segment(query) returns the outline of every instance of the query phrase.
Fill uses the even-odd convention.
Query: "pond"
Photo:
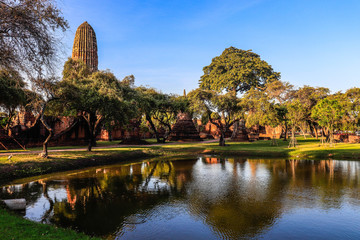
[[[360,162],[331,160],[315,161],[305,160],[226,158],[207,156],[200,156],[189,159],[175,160],[154,159],[138,163],[106,166],[44,176],[40,179],[24,180],[0,188],[0,199],[24,198],[28,201],[24,217],[35,221],[77,230],[90,235],[114,239],[288,239],[360,239]]]

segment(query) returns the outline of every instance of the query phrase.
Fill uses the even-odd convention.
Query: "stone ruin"
[[[188,142],[195,141],[199,141],[203,140],[200,137],[199,133],[196,128],[191,116],[187,113],[180,113],[177,115],[177,119],[172,129],[172,131],[168,139],[170,141],[181,141]]]
[[[77,30],[75,34],[74,42],[72,52],[72,59],[76,60],[80,59],[89,67],[91,71],[97,71],[98,69],[98,61],[97,44],[96,35],[94,30],[86,21],[80,25]]]

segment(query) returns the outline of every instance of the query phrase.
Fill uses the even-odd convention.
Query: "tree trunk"
[[[93,143],[93,139],[90,135],[89,140],[87,151],[91,152],[92,150]]]
[[[292,132],[290,142],[288,147],[291,148],[289,147],[294,147],[294,149],[297,145],[297,141],[295,135],[295,126],[292,126]]]
[[[315,133],[316,129],[313,123],[309,120],[307,122],[309,126],[311,136],[314,137],[315,137]]]
[[[9,130],[10,130],[11,121],[14,115],[12,110],[9,109],[8,112],[9,110],[9,116],[5,126],[5,134],[8,136],[10,136]]]
[[[225,139],[223,131],[221,129],[221,133],[219,141],[219,146],[225,146]]]
[[[304,138],[305,139],[306,139],[306,135],[304,130],[302,126],[301,128],[301,123],[300,126],[299,126],[301,131]],[[315,131],[316,131],[316,130],[315,129]]]
[[[318,134],[318,130],[315,126],[314,131],[316,139],[318,139],[319,135]]]
[[[42,107],[42,109],[40,115],[40,120],[44,126],[49,132],[49,134],[43,143],[43,150],[41,154],[40,155],[41,157],[46,158],[48,157],[48,143],[53,136],[53,131],[52,127],[48,124],[44,118],[44,114],[46,107],[47,103],[51,101],[55,99],[51,99],[47,102],[46,101]]]
[[[170,135],[172,131],[171,126],[172,125],[168,124],[162,123],[165,124],[168,129],[169,130],[165,132],[163,139],[163,142],[164,144]]]
[[[286,120],[285,122],[285,129],[284,140],[282,141],[287,141],[288,135],[288,125]]]
[[[157,140],[157,143],[161,143],[162,142],[159,136],[158,131],[157,131],[155,126],[151,119],[151,118],[147,113],[146,115],[146,120],[149,122],[150,126],[154,133]],[[165,141],[164,139],[163,143]]]
[[[83,117],[86,121],[88,125],[89,134],[89,138],[88,141],[89,141],[87,150],[90,151],[92,150],[92,147],[96,146],[96,141],[97,131],[98,127],[102,120],[102,117],[97,117],[96,113],[85,113],[84,112]]]
[[[53,129],[50,128],[50,129],[47,128],[48,132],[49,130],[49,135],[48,136],[43,143],[43,150],[41,154],[40,153],[41,157],[46,158],[48,157],[48,143],[53,136]]]
[[[94,138],[95,118],[97,117],[93,115],[95,114],[88,114],[87,118],[85,118],[88,124],[89,135],[88,140],[88,147],[87,151],[91,152],[93,145],[94,147]]]

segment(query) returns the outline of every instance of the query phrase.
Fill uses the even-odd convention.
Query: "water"
[[[27,207],[24,217],[36,221],[74,229],[91,235],[114,239],[360,239],[360,162],[327,160],[322,161],[227,158],[208,157],[202,156],[177,161],[165,160],[157,160],[125,165],[115,165],[57,174],[48,175],[36,180],[25,180],[0,188],[0,198],[27,198]]]

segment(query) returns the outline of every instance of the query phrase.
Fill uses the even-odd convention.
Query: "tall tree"
[[[232,93],[228,93],[224,94],[211,90],[204,90],[198,87],[198,89],[191,91],[187,96],[190,101],[190,109],[201,119],[206,122],[209,121],[213,124],[219,129],[220,133],[219,146],[225,146],[225,134],[235,122],[240,120],[239,112],[241,111],[241,107],[239,103],[239,99]]]
[[[318,136],[318,125],[316,120],[312,118],[312,110],[319,101],[325,98],[329,95],[330,92],[328,88],[320,87],[314,87],[306,86],[306,85],[296,90],[292,91],[291,96],[291,98],[300,100],[299,101],[303,107],[303,111],[300,113],[304,114],[303,118],[307,124],[310,130],[310,132],[312,136],[317,138]],[[303,133],[306,130],[302,129]]]
[[[92,147],[96,144],[96,139],[100,126],[106,122],[113,122],[119,124],[123,124],[129,121],[134,115],[137,109],[135,108],[136,104],[134,100],[135,91],[119,81],[110,71],[99,71],[90,74],[86,65],[79,61],[74,61],[70,59],[65,65],[63,74],[64,78],[60,83],[58,91],[60,100],[62,100],[66,109],[74,111],[79,116],[84,119],[88,127],[88,151],[91,151]],[[78,71],[83,73],[82,75]]]
[[[61,111],[60,112],[61,107],[57,109],[53,107],[55,102],[59,99],[57,94],[58,82],[58,78],[54,77],[43,78],[39,77],[32,80],[34,84],[33,85],[34,92],[28,93],[28,100],[27,109],[30,110],[37,116],[34,125],[39,120],[45,128],[47,130],[48,134],[43,143],[43,149],[39,156],[44,158],[48,158],[48,144],[54,135],[54,130],[52,125],[50,119],[53,120],[54,116],[57,117]],[[50,111],[53,114],[49,114]]]
[[[282,114],[284,114],[281,108],[278,103],[275,103],[270,100],[265,92],[258,89],[253,88],[246,93],[241,100],[241,104],[246,112],[246,126],[250,127],[258,125],[266,126],[266,125],[270,126],[274,128],[272,144],[277,145],[275,137],[275,127],[279,125],[283,117]]]
[[[53,63],[57,55],[57,50],[61,42],[58,38],[59,34],[56,34],[58,30],[65,31],[68,27],[68,23],[63,17],[60,10],[56,5],[54,0],[0,0],[0,68],[14,69],[28,73],[36,72],[41,74],[45,69],[50,71],[53,67]]]
[[[166,141],[172,130],[172,126],[175,122],[178,113],[186,110],[188,103],[184,97],[178,97],[166,94],[161,93],[152,88],[138,87],[136,90],[140,93],[139,97],[137,101],[141,112],[144,116],[144,120],[150,127],[150,128],[154,133],[158,143],[162,143]],[[159,129],[162,128],[166,130],[165,134],[160,138]]]
[[[327,134],[328,141],[332,146],[333,142],[333,135],[335,128],[340,122],[345,113],[345,109],[343,105],[340,100],[335,98],[337,97],[327,97],[327,98],[320,100],[312,110],[311,116],[314,118]]]
[[[296,130],[305,119],[304,118],[305,115],[303,106],[299,100],[300,99],[295,99],[287,103],[287,111],[286,116],[291,129],[291,140],[289,144],[289,147],[295,147],[297,146],[297,142],[295,136],[295,132]]]
[[[280,122],[280,123],[283,127],[284,133],[284,141],[288,140],[287,139],[288,131],[287,104],[287,103],[291,98],[291,94],[293,87],[290,83],[286,82],[278,81],[267,82],[265,91],[267,95],[269,100],[274,102],[278,104],[277,109],[278,114]]]
[[[265,61],[261,59],[259,55],[249,50],[242,50],[234,47],[226,48],[221,55],[213,58],[211,64],[203,68],[204,73],[201,77],[200,82],[200,88],[218,91],[224,91],[222,90],[237,92],[245,92],[249,90],[253,87],[258,88],[264,88],[266,83],[280,79],[280,73],[274,71],[272,67]]]

